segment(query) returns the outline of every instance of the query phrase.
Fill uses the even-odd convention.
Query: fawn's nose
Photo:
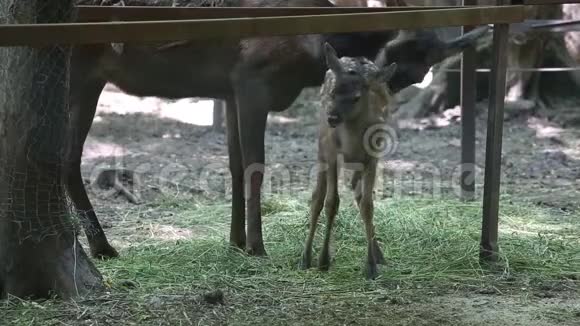
[[[339,115],[335,113],[329,113],[327,119],[328,124],[333,128],[337,126],[341,121],[341,119]]]

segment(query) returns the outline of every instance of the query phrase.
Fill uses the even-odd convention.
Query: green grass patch
[[[248,257],[228,247],[229,205],[200,201],[165,200],[152,205],[152,209],[173,210],[173,224],[184,227],[195,225],[214,225],[205,236],[185,241],[161,241],[124,249],[120,259],[97,263],[111,289],[109,293],[72,304],[47,301],[33,304],[13,299],[0,304],[0,308],[8,319],[20,325],[35,318],[33,325],[52,325],[64,319],[64,324],[80,321],[121,322],[127,324],[175,325],[184,324],[223,325],[261,325],[375,323],[400,308],[387,312],[384,306],[419,300],[426,295],[442,294],[454,291],[489,291],[502,294],[529,291],[576,290],[580,272],[580,226],[578,215],[507,203],[501,206],[500,262],[492,268],[481,266],[478,259],[481,213],[480,204],[467,204],[451,200],[386,200],[375,203],[376,231],[388,264],[380,267],[381,277],[374,281],[366,281],[363,276],[363,265],[366,254],[366,243],[358,211],[345,197],[338,214],[332,247],[334,260],[329,272],[320,272],[315,268],[303,272],[298,266],[308,225],[308,193],[293,198],[271,197],[264,202],[265,242],[269,256],[265,258]],[[423,325],[421,320],[431,320],[420,313],[407,312],[400,324]],[[224,305],[211,305],[203,295],[216,289],[224,292]],[[325,219],[323,214],[314,247],[317,254],[325,227]]]

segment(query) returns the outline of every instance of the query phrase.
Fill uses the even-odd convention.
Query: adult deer
[[[444,42],[437,38],[434,32],[427,30],[399,33],[391,31],[359,33],[319,34],[276,37],[251,38],[238,40],[185,41],[159,44],[124,44],[121,50],[108,44],[79,46],[74,48],[71,66],[71,102],[75,127],[68,188],[73,203],[82,216],[92,255],[103,258],[114,257],[118,255],[105,236],[85,190],[80,169],[83,146],[93,120],[101,91],[108,81],[126,93],[138,96],[153,96],[173,99],[195,97],[222,99],[227,103],[226,118],[229,164],[232,180],[230,243],[252,255],[266,255],[262,234],[261,203],[261,190],[264,168],[264,139],[268,112],[286,110],[305,87],[321,86],[326,70],[322,46],[326,42],[332,45],[341,56],[362,56],[372,58],[389,42],[385,51],[390,61],[396,61],[399,67],[391,82],[392,90],[396,91],[421,81],[430,67],[450,55],[463,50],[485,32],[485,28],[449,42]],[[335,6],[326,0],[303,1],[299,0],[215,0],[220,2],[243,7],[266,6],[297,6],[330,7]]]

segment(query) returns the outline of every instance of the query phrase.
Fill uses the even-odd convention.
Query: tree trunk
[[[89,289],[102,287],[101,276],[89,259],[77,239],[78,227],[73,218],[65,191],[65,174],[68,152],[68,135],[71,129],[68,98],[70,50],[69,46],[53,46],[41,48],[0,48],[0,297],[11,295],[19,297],[46,297],[55,294],[65,298],[84,293]],[[41,0],[1,0],[0,5],[0,24],[51,23],[72,21],[72,0],[45,1]]]

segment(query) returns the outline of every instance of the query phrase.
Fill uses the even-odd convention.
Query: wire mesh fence
[[[67,187],[72,165],[70,153],[72,136],[76,130],[69,101],[69,77],[71,53],[71,46],[53,45],[40,48],[24,47],[0,47],[0,154],[0,297],[5,297],[7,293],[24,296],[33,295],[44,296],[51,292],[65,296],[75,295],[85,290],[88,284],[99,284],[99,274],[89,262],[77,239],[77,234],[86,220],[78,217],[84,214],[76,214]],[[73,1],[61,1],[57,3],[38,1],[10,1],[0,3],[0,24],[11,24],[59,23],[71,21],[73,16]]]
[[[0,47],[0,68],[1,84],[0,93],[2,142],[2,168],[0,172],[3,192],[0,216],[13,222],[20,239],[26,239],[30,236],[43,237],[42,233],[56,234],[76,229],[75,223],[70,221],[71,207],[65,187],[69,164],[68,150],[72,132],[71,114],[68,103],[70,46],[52,46],[40,48],[20,47]],[[72,18],[72,1],[64,1],[59,5],[38,3],[35,7],[31,1],[7,1],[2,6],[1,23],[53,23]]]

